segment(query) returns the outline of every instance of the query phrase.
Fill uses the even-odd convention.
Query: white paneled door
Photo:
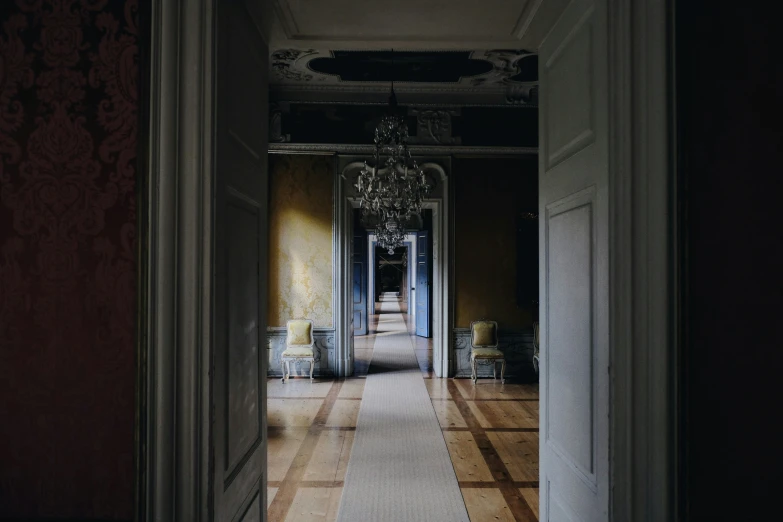
[[[555,522],[605,522],[609,520],[609,432],[608,247],[608,104],[607,95],[608,73],[606,0],[573,0],[540,46],[540,162],[539,177],[541,296],[541,379],[540,470],[541,520]]]
[[[214,371],[211,382],[214,467],[211,478],[214,518],[217,522],[261,522],[266,519],[266,386],[267,364],[266,333],[267,241],[267,89],[268,51],[243,2],[234,0],[218,0],[216,17],[216,153],[214,177],[214,252],[215,270],[213,311],[214,317],[213,357]]]

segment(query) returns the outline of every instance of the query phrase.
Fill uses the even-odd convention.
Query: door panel
[[[609,490],[608,447],[609,425],[608,262],[608,170],[606,0],[573,0],[541,46],[539,62],[541,83],[540,123],[541,148],[539,182],[540,211],[541,307],[541,411],[540,427],[541,521],[608,522]]]
[[[405,274],[406,287],[405,288],[405,293],[407,304],[407,315],[414,315],[415,303],[413,300],[413,293],[412,289],[415,288],[415,281],[413,268],[415,264],[412,256],[413,250],[411,241],[405,241],[404,245],[408,260],[407,267],[403,267]]]
[[[227,344],[225,372],[228,411],[226,416],[225,459],[225,472],[231,476],[263,439],[260,430],[263,420],[259,417],[262,398],[260,388],[259,361],[260,357],[258,324],[259,308],[258,297],[259,277],[257,264],[259,257],[258,207],[244,201],[238,195],[230,194],[225,218],[229,224],[227,242],[224,280],[228,282],[225,303],[218,303],[231,313],[228,319],[226,340]]]
[[[375,304],[378,298],[378,288],[377,259],[376,255],[377,241],[374,240],[370,242],[370,246],[368,249],[368,266],[369,270],[368,293],[368,311],[369,315],[375,315]]]
[[[211,483],[215,520],[220,522],[263,521],[266,517],[266,385],[267,363],[266,345],[267,203],[267,49],[241,1],[219,0],[217,4],[216,119],[215,196],[214,207],[215,247],[213,357],[214,371],[212,380],[214,461]]]
[[[354,234],[353,243],[352,297],[353,307],[353,329],[354,335],[366,335],[368,332],[367,317],[368,303],[368,292],[367,281],[368,277],[367,256],[367,234],[360,230],[359,232]]]
[[[416,291],[416,335],[429,338],[431,334],[430,299],[431,301],[431,277],[432,261],[430,237],[429,231],[420,231],[417,235]]]

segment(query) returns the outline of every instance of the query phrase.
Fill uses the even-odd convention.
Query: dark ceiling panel
[[[519,73],[509,78],[509,80],[517,82],[534,82],[538,81],[538,55],[529,55],[517,61],[515,65],[519,68]]]
[[[449,83],[458,83],[460,78],[485,74],[493,70],[493,64],[484,60],[470,59],[470,51],[419,52],[405,51],[396,52],[388,51],[332,51],[333,58],[315,58],[308,63],[308,67],[315,72],[339,76],[342,81],[372,82]]]

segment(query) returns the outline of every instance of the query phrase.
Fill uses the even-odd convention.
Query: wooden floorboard
[[[538,386],[527,384],[501,384],[490,379],[480,379],[475,385],[468,379],[441,379],[434,376],[431,366],[432,356],[420,357],[421,369],[449,449],[466,506],[473,522],[492,520],[538,522]],[[268,521],[273,522],[306,522],[312,520],[332,522],[335,518],[344,486],[343,479],[350,453],[367,370],[372,354],[373,334],[357,341],[356,376],[343,380],[292,380],[284,384],[278,379],[269,379],[269,443]],[[417,339],[419,349],[422,342],[427,342],[431,351],[432,341]],[[376,315],[370,325],[379,324]]]

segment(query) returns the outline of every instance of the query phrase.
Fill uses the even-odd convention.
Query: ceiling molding
[[[289,4],[286,0],[274,0],[273,3],[274,12],[287,39],[292,40],[295,35],[299,33],[299,29]]]
[[[276,18],[267,4],[262,0],[243,0],[244,8],[247,12],[254,26],[264,41],[269,47],[271,36],[271,28]]]
[[[390,88],[388,84],[366,85],[337,85],[301,84],[274,84],[270,86],[270,90],[292,92],[300,91],[313,92],[321,91],[326,92],[367,93],[380,93],[388,97]],[[394,88],[396,93],[444,93],[477,94],[505,94],[508,90],[508,86],[502,85],[483,88],[474,87],[444,86],[432,86],[420,87],[416,84],[399,82],[394,81]],[[538,82],[525,82],[517,84],[521,87],[536,87]]]
[[[513,147],[491,146],[445,146],[423,145],[410,145],[409,149],[412,154],[423,155],[464,155],[493,156],[497,155],[506,156],[538,155],[538,147]],[[321,154],[325,153],[369,155],[373,154],[375,150],[373,144],[317,144],[295,143],[269,143],[269,154]]]
[[[513,32],[514,36],[519,40],[522,40],[543,3],[543,0],[528,0],[518,20]]]
[[[271,44],[276,47],[295,46],[340,48],[359,47],[364,50],[393,48],[402,50],[417,47],[425,49],[536,48],[540,42],[539,19],[549,25],[557,17],[568,0],[523,0],[513,3],[503,0],[484,0],[480,1],[454,0],[448,12],[444,11],[442,2],[434,0],[401,1],[394,11],[384,4],[370,4],[364,0],[340,0],[331,8],[320,2],[305,6],[291,0],[271,0],[277,21]],[[343,13],[355,13],[353,26]]]
[[[275,92],[270,90],[270,101],[276,103],[290,103],[306,105],[341,105],[372,106],[388,106],[388,97],[368,101],[352,99],[340,100],[321,100],[309,98],[307,99],[298,99],[290,97],[290,92]],[[440,108],[445,109],[470,107],[493,108],[520,109],[539,109],[537,104],[527,104],[511,105],[505,102],[501,103],[483,103],[466,101],[464,102],[445,103],[433,102],[400,103],[401,105],[412,106],[419,108]],[[278,96],[271,96],[275,93]]]

